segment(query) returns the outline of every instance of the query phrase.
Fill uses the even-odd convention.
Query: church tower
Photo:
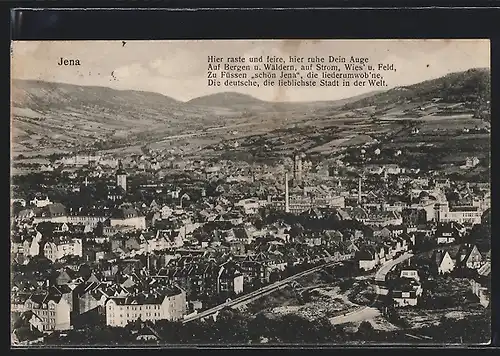
[[[121,160],[119,160],[118,165],[118,169],[116,173],[117,186],[122,188],[126,193],[127,190],[127,175],[123,168],[123,166]]]

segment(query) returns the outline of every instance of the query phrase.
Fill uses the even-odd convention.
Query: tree
[[[259,313],[254,318],[249,321],[248,326],[248,334],[251,341],[259,341],[263,337],[270,337],[270,332],[269,328],[271,324],[270,320],[263,313]]]
[[[289,233],[291,239],[294,240],[301,236],[302,236],[303,232],[304,232],[304,228],[299,222],[295,223],[291,226]]]
[[[92,273],[92,271],[91,267],[87,264],[81,264],[79,268],[79,274],[84,280],[88,280],[90,277]]]
[[[361,336],[369,339],[369,337],[373,335],[374,331],[374,329],[371,323],[367,321],[363,321],[359,326],[357,332],[357,334]]]
[[[96,225],[96,226],[93,231],[96,236],[103,236],[104,226],[102,222],[100,220]]]
[[[274,283],[280,280],[281,278],[281,276],[279,272],[275,270],[273,270],[270,274],[269,278],[269,282],[272,283]]]

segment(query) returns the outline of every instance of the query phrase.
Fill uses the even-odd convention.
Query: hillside
[[[462,113],[473,113],[475,116],[489,121],[490,113],[489,105],[491,94],[491,77],[490,70],[478,68],[456,73],[452,73],[439,78],[404,87],[399,87],[344,105],[343,110],[357,110],[371,107],[377,114],[383,114],[398,106],[409,116],[419,116],[416,111],[422,111],[422,104],[428,109],[435,103],[432,115],[441,112],[453,113],[455,111]]]
[[[198,152],[201,147],[228,139],[235,139],[274,131],[283,132],[294,127],[344,127],[343,138],[349,138],[349,144],[370,139],[363,130],[369,130],[360,120],[398,120],[402,118],[426,118],[462,116],[479,118],[489,120],[490,81],[489,70],[474,69],[409,86],[397,88],[383,92],[373,92],[350,98],[333,101],[303,102],[266,102],[248,95],[230,92],[209,95],[182,102],[157,93],[34,81],[16,80],[12,81],[12,130],[14,154],[45,154],[83,150],[110,150],[129,147],[134,149],[153,144],[158,147],[177,149],[182,146],[183,153],[193,149]],[[336,144],[326,143],[327,135],[320,130],[315,135],[315,141],[324,143],[321,152],[331,150]],[[362,134],[362,139],[358,138],[357,133]],[[293,141],[301,142],[298,137]]]
[[[273,103],[260,100],[251,96],[232,92],[218,93],[193,99],[188,102],[181,102],[158,93],[127,90],[117,90],[105,87],[85,86],[29,80],[12,80],[13,151],[17,154],[41,153],[46,154],[85,149],[104,150],[127,146],[133,147],[151,143],[168,141],[178,137],[184,138],[207,135],[207,128],[216,141],[230,127],[238,128],[242,135],[253,131],[256,126],[270,130],[297,122],[302,122],[311,117],[310,113],[323,108],[334,108],[343,104],[347,101],[331,101],[304,103]]]
[[[187,104],[198,106],[218,107],[233,108],[242,108],[240,107],[250,108],[254,106],[261,106],[270,104],[266,102],[258,99],[249,95],[242,94],[234,92],[223,92],[221,93],[211,94],[195,98],[188,101]]]

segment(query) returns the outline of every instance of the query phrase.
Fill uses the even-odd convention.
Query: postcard
[[[273,346],[397,344],[485,344],[491,340],[491,330],[490,45],[489,40],[399,40],[274,40],[76,41],[12,41],[11,188],[11,345],[18,347],[161,347],[205,345]]]

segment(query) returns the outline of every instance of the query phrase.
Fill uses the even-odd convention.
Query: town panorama
[[[218,93],[183,102],[157,94],[29,80],[14,80],[11,198],[11,341],[16,346],[147,346],[235,344],[248,345],[399,343],[476,344],[490,341],[491,235],[489,69],[471,69],[415,84],[335,102],[274,103],[237,93]]]

